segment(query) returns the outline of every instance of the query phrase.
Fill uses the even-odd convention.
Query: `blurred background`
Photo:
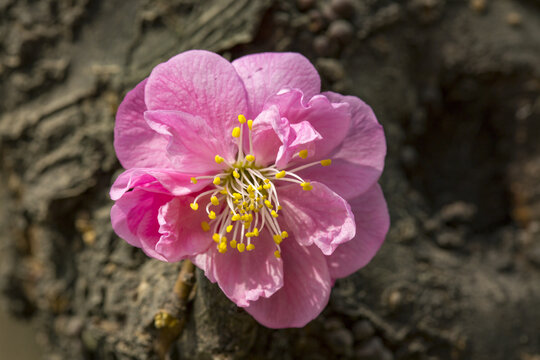
[[[188,308],[186,327],[168,356],[172,359],[496,359],[540,360],[540,1],[536,0],[123,0],[0,0],[0,305],[0,359],[156,359],[154,316],[167,300],[180,266],[151,260],[115,236],[110,225],[108,188],[121,170],[112,146],[115,111],[123,96],[157,64],[182,51],[195,48],[216,51],[231,60],[256,51],[298,51],[308,57],[320,72],[324,89],[359,96],[371,105],[384,127],[388,144],[387,164],[381,182],[390,208],[392,227],[384,245],[370,265],[348,278],[337,281],[327,310],[305,328],[276,331],[265,329],[225,298],[218,289],[197,272],[197,295]]]

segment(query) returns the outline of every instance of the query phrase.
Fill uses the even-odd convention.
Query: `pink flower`
[[[329,92],[320,94],[320,78],[311,63],[301,55],[293,53],[267,53],[245,56],[230,63],[218,55],[204,51],[187,51],[157,66],[148,77],[127,94],[117,112],[114,145],[120,162],[127,170],[118,177],[111,190],[111,198],[116,201],[111,211],[112,225],[117,234],[133,246],[140,247],[150,257],[169,262],[191,259],[237,305],[242,307],[263,325],[274,328],[301,327],[317,316],[326,305],[335,279],[347,276],[367,264],[382,244],[389,226],[389,218],[383,194],[377,182],[383,168],[386,149],[384,134],[371,109],[358,98]]]

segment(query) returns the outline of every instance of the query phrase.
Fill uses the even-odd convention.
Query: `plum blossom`
[[[312,64],[302,55],[294,53],[264,53],[245,56],[231,62],[212,52],[195,50],[182,53],[155,67],[149,76],[128,93],[119,107],[116,118],[114,146],[119,160],[125,169],[112,186],[110,194],[115,203],[111,211],[112,226],[117,234],[132,246],[139,247],[149,256],[162,261],[173,262],[189,259],[202,270],[210,281],[217,283],[227,297],[264,325],[271,328],[302,327],[317,316],[326,306],[334,280],[347,276],[366,265],[380,248],[389,228],[389,217],[384,196],[377,182],[383,169],[386,147],[383,129],[369,106],[356,97],[320,91],[320,78]]]

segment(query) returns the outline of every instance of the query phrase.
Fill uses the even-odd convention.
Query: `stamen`
[[[198,206],[199,207],[197,203],[191,203],[190,205],[191,209],[195,211],[198,210]]]
[[[255,157],[252,155],[250,154],[246,156],[245,159],[250,162],[254,162],[255,161]]]
[[[213,181],[214,186],[215,185],[219,185],[221,182],[221,178],[217,176],[216,176]]]
[[[191,183],[196,184],[197,184],[197,178],[193,177],[191,177]]]
[[[299,157],[303,159],[307,158],[308,154],[308,152],[305,148],[304,150],[301,150],[298,155],[299,155]]]
[[[208,232],[210,230],[210,226],[209,226],[208,222],[204,221],[202,222],[201,223],[201,227],[204,232]]]
[[[240,137],[240,133],[241,133],[240,127],[234,127],[232,131],[232,135],[235,139],[236,138]]]
[[[279,249],[278,251],[277,249],[274,253],[275,257],[279,259],[281,256]]]
[[[224,161],[224,158],[219,155],[215,155],[215,159],[214,159],[216,163],[220,164],[221,163]]]

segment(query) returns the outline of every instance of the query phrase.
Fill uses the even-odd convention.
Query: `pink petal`
[[[197,254],[206,251],[213,242],[209,233],[202,231],[201,222],[208,221],[208,218],[203,210],[193,211],[189,205],[195,199],[192,197],[177,197],[172,200],[160,208],[158,216],[159,230],[161,236],[154,249],[165,258],[168,262],[176,262]],[[201,200],[201,204],[206,202]]]
[[[321,135],[313,128],[309,122],[303,121],[299,123],[291,124],[288,119],[280,116],[277,106],[269,106],[254,120],[253,127],[253,151],[257,161],[257,165],[264,166],[275,163],[278,168],[285,167],[294,154],[304,149],[314,150],[316,142],[322,139]]]
[[[352,123],[350,130],[343,141],[341,146],[328,156],[334,160],[332,164],[328,169],[332,171],[325,171],[312,178],[329,185],[334,180],[343,177],[355,177],[363,179],[355,185],[347,190],[332,187],[337,192],[348,198],[361,194],[372,186],[379,178],[384,166],[384,161],[386,154],[386,144],[383,128],[378,122],[371,108],[358,98],[353,96],[344,96],[336,93],[328,92],[323,94],[333,102],[346,102],[350,104]],[[357,165],[357,170],[351,169]],[[334,164],[339,165],[334,168]]]
[[[260,298],[257,302],[252,302],[245,310],[249,313],[259,322],[265,326],[272,328],[302,327],[319,315],[328,302],[331,288],[331,281],[325,259],[321,252],[315,247],[304,247],[299,245],[291,235],[281,244],[284,276],[284,283],[282,288],[269,298]]]
[[[299,176],[307,181],[315,181],[323,183],[340,196],[346,199],[350,199],[357,196],[368,189],[379,177],[381,172],[373,167],[356,164],[340,158],[336,159],[333,158],[331,165],[325,167],[318,165],[296,172]]]
[[[131,192],[125,194],[122,198],[115,202],[111,210],[111,218],[112,226],[117,235],[133,246],[141,248],[149,256],[165,262],[167,260],[155,250],[155,246],[160,237],[159,231],[158,214],[161,207],[173,198],[170,196],[136,189]]]
[[[272,296],[275,292],[283,286],[283,267],[281,259],[276,259],[274,255],[275,245],[272,238],[268,235],[262,234],[254,240],[255,250],[240,252],[229,247],[225,253],[219,253],[215,246],[211,246],[206,253],[196,256],[192,261],[199,267],[205,271],[205,275],[213,282],[217,282],[224,294],[239,306],[246,307],[252,301]]]
[[[382,244],[388,231],[390,222],[387,206],[384,197],[383,193],[379,185],[375,184],[368,191],[352,200],[350,202],[356,221],[356,235],[354,239],[341,245],[335,250],[333,254],[326,258],[332,279],[341,278],[349,275],[368,264]]]
[[[330,255],[339,245],[352,239],[355,235],[355,219],[348,203],[323,184],[314,182],[312,191],[304,191],[300,185],[290,185],[278,188],[279,198],[283,208],[281,216],[295,236],[300,245],[307,246],[313,244],[317,245],[325,255]]]
[[[322,139],[321,135],[318,133],[308,121],[301,121],[303,122],[292,124],[290,126],[290,130],[288,138],[282,138],[283,143],[278,152],[276,159],[276,167],[279,169],[284,168],[295,154],[302,150],[315,151],[315,148],[318,141]]]
[[[261,112],[253,122],[252,140],[253,144],[253,155],[255,156],[257,165],[261,166],[265,166],[276,163],[276,155],[282,145],[282,141],[281,138],[288,137],[290,127],[287,120],[280,117],[279,110],[276,106],[271,106]]]
[[[281,116],[287,118],[291,124],[297,124],[303,122],[308,122],[322,136],[322,140],[315,142],[315,153],[310,153],[310,158],[320,159],[328,154],[340,145],[349,130],[351,122],[350,115],[349,104],[345,103],[331,103],[324,95],[317,95],[312,97],[306,104],[304,100],[306,95],[297,89],[281,90],[279,94],[269,98],[265,104],[265,108],[269,106],[277,106]]]
[[[143,114],[147,109],[144,100],[144,92],[147,80],[145,79],[126,95],[119,107],[117,112],[114,133],[114,145],[117,156],[120,162],[124,168],[141,167],[149,167],[170,168],[171,166],[166,154],[165,149],[167,145],[167,139],[150,128],[144,120]]]
[[[210,183],[210,180],[200,180],[195,184],[191,183],[191,174],[184,174],[171,169],[135,168],[126,171],[120,174],[112,186],[110,192],[110,196],[112,200],[119,200],[128,190],[139,187],[143,187],[146,191],[166,194],[178,196],[188,194],[200,190]]]
[[[238,115],[247,113],[248,108],[246,92],[242,81],[231,64],[219,55],[207,51],[193,50],[182,53],[155,67],[148,79],[145,91],[145,100],[148,110],[174,110],[190,114],[204,120],[211,129],[215,139],[228,139],[231,135],[233,124],[237,124]]]
[[[217,164],[214,160],[216,155],[220,155],[231,164],[235,161],[236,146],[233,142],[233,137],[228,134],[216,134],[213,128],[202,118],[178,111],[165,110],[145,111],[145,118],[150,127],[167,138],[169,142],[167,147],[167,151],[170,159],[175,169],[181,172],[186,172],[198,174],[211,172],[218,173],[224,168],[224,164]]]
[[[232,62],[233,65],[243,81],[248,94],[250,111],[249,117],[254,118],[262,111],[264,103],[270,96],[274,95],[280,90],[284,88],[298,88],[309,98],[320,92],[320,79],[316,70],[310,62],[302,55],[295,53],[262,53],[244,56]]]

